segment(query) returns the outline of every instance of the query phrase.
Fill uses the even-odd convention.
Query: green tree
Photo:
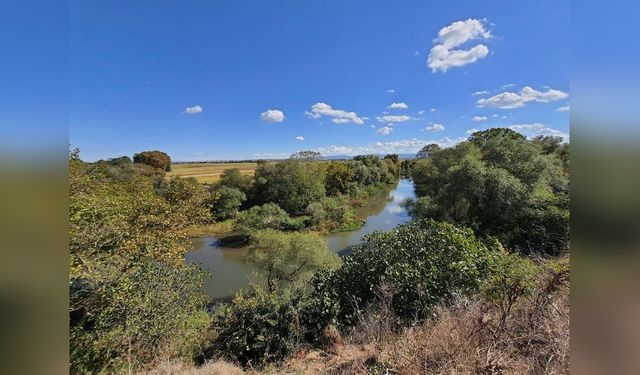
[[[428,158],[432,156],[436,153],[441,150],[440,146],[436,144],[428,144],[421,148],[417,153],[415,157],[417,159],[421,159]]]
[[[165,171],[171,171],[171,160],[168,154],[160,151],[154,150],[156,151],[145,151],[138,153],[134,155],[133,160],[136,163],[140,163],[148,165],[158,170]]]
[[[332,161],[327,167],[325,186],[326,192],[327,195],[346,194],[349,192],[350,182],[352,181],[354,174],[352,169],[345,163],[341,161]]]
[[[316,201],[325,196],[326,163],[300,161],[296,160],[287,160],[277,163],[267,163],[259,165],[255,172],[255,183],[251,195],[252,204],[260,204],[273,202],[291,214],[300,214],[312,202]]]
[[[176,189],[164,196],[156,192],[156,179],[136,172],[126,179],[114,179],[105,168],[85,164],[76,158],[69,161],[69,243],[70,327],[70,361],[72,373],[120,373],[137,369],[150,363],[162,353],[191,360],[202,343],[210,322],[205,310],[206,297],[202,292],[202,273],[197,267],[184,265],[184,255],[187,251],[185,228],[193,223],[193,217],[184,215],[182,204],[193,197],[189,194],[183,195]]]
[[[498,128],[474,133],[467,142],[463,142],[454,147],[439,151],[429,158],[416,161],[412,174],[419,200],[405,204],[411,215],[417,218],[431,218],[449,221],[471,227],[479,233],[495,236],[507,246],[517,248],[524,253],[539,252],[555,255],[566,250],[568,243],[569,213],[568,208],[568,179],[559,156],[554,153],[548,154],[549,148],[540,146],[538,141],[529,141],[522,135],[509,129]]]
[[[219,219],[223,220],[233,218],[238,214],[239,209],[244,201],[246,200],[246,195],[238,189],[225,186],[221,186],[215,190],[217,198],[212,208],[214,215]]]
[[[322,269],[328,269],[335,268],[339,263],[337,255],[328,250],[326,241],[317,234],[307,233],[285,233],[270,229],[254,232],[249,249],[249,258],[255,265],[266,272],[267,278],[267,286],[270,292],[283,286],[299,284],[309,279],[312,274]]]
[[[217,184],[219,186],[224,186],[237,189],[245,193],[249,191],[250,186],[252,182],[252,176],[243,175],[239,168],[230,168],[223,171]]]
[[[291,218],[288,214],[275,203],[268,203],[259,206],[255,206],[247,210],[240,212],[235,222],[235,228],[244,233],[250,233],[257,230],[270,229],[280,230],[299,229],[296,221]]]

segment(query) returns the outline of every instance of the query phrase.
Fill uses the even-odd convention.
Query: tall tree
[[[171,171],[171,159],[168,154],[160,151],[154,150],[156,151],[145,151],[138,153],[134,155],[133,160],[136,163],[140,163],[148,165],[156,169],[163,171]]]

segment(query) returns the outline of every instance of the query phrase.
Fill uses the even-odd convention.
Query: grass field
[[[176,176],[185,177],[194,177],[201,183],[213,183],[217,181],[224,170],[229,169],[238,168],[243,175],[253,175],[253,174],[258,164],[249,162],[247,163],[195,163],[173,164],[171,166],[171,171],[167,173],[168,177]]]

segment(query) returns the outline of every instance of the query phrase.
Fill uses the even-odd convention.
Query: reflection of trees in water
[[[398,184],[392,186],[388,186],[383,189],[376,195],[368,198],[365,205],[357,210],[357,214],[359,218],[365,219],[370,216],[377,215],[383,211],[386,205],[394,200],[393,194],[389,194],[398,187]]]

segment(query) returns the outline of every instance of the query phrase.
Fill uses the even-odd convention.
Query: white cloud
[[[486,90],[481,90],[483,91],[477,91],[471,94],[475,96],[488,94],[490,92]]]
[[[378,129],[376,133],[383,135],[387,135],[393,132],[393,128],[385,126],[379,129]]]
[[[299,141],[303,141],[306,139],[302,136],[297,136],[295,139]]]
[[[390,93],[394,93],[397,91],[394,89],[388,89],[387,92]]]
[[[382,142],[377,142],[364,146],[358,146],[354,147],[350,146],[336,145],[315,149],[323,155],[353,155],[379,153],[415,153],[425,145],[434,143],[444,148],[453,146],[467,139],[464,137],[453,139],[445,137],[440,139],[432,139],[428,140],[415,138],[396,141]]]
[[[477,115],[473,117],[472,120],[476,122],[480,122],[488,120],[486,116],[479,116]]]
[[[421,110],[417,112],[419,115],[423,115],[426,111],[425,110]]]
[[[472,128],[466,131],[466,133],[467,135],[471,135],[476,132],[480,130],[479,129],[473,128]]]
[[[435,112],[436,110],[436,108],[432,108],[431,107],[430,112]]]
[[[555,111],[560,112],[570,112],[570,105],[567,105],[565,106],[560,107]]]
[[[557,136],[562,137],[564,141],[569,141],[569,134],[547,127],[541,123],[530,123],[528,124],[518,124],[510,125],[509,129],[517,131],[522,134],[529,138],[533,138],[540,135],[549,136]]]
[[[546,103],[567,98],[569,94],[559,90],[548,88],[547,91],[543,92],[536,90],[528,86],[526,86],[521,89],[519,93],[509,92],[504,92],[486,99],[479,99],[477,102],[478,107],[496,107],[502,109],[510,109],[522,107],[528,102],[534,101]]]
[[[449,68],[456,67],[460,67],[474,62],[488,55],[489,50],[484,44],[478,44],[468,49],[454,49],[474,39],[487,39],[491,37],[491,33],[485,29],[484,25],[482,20],[474,19],[466,19],[468,20],[454,22],[439,31],[436,45],[431,50],[427,62],[428,67],[435,73],[439,70],[445,73]]]
[[[313,105],[310,112],[305,112],[309,117],[317,119],[323,116],[331,117],[333,123],[340,124],[352,122],[359,125],[363,124],[364,120],[358,116],[355,112],[349,112],[344,110],[334,109],[328,104],[319,102]]]
[[[444,125],[435,123],[435,124],[432,125],[425,128],[426,131],[435,132],[437,132],[445,130],[445,126]]]
[[[514,83],[508,83],[510,84],[506,84],[501,87],[504,89],[516,86],[516,84]]]
[[[262,115],[261,116],[261,120],[264,122],[270,123],[277,122],[281,122],[283,121],[285,117],[283,112],[279,110],[274,109],[270,109],[260,114]]]
[[[386,108],[393,109],[408,109],[408,106],[403,102],[401,102],[397,103],[395,102],[393,103]]]
[[[187,107],[184,112],[184,113],[191,114],[197,114],[203,112],[203,108],[201,106],[197,105],[191,107]]]
[[[500,116],[497,114],[492,114],[491,116],[492,118],[496,118]]]
[[[377,117],[378,121],[382,122],[391,123],[396,123],[403,122],[407,121],[411,119],[411,117],[404,115],[384,115],[386,116]]]

